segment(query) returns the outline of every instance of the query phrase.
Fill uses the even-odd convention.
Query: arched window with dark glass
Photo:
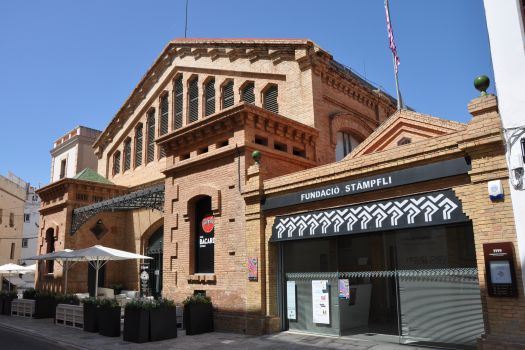
[[[345,132],[338,132],[336,138],[337,136],[336,151],[336,161],[339,161],[346,157],[349,153],[359,145],[359,141],[349,133]]]
[[[174,105],[175,115],[174,128],[177,129],[181,128],[183,125],[183,88],[182,75],[176,78],[174,85],[174,92],[175,98],[174,96],[175,107]]]
[[[199,112],[199,94],[198,81],[198,77],[194,77],[189,83],[189,123],[194,122],[198,120]]]
[[[160,135],[164,135],[164,134],[168,133],[169,120],[169,101],[168,94],[164,94],[160,101],[160,132],[159,130]]]
[[[263,108],[272,112],[277,113],[278,113],[278,88],[276,85],[272,85],[266,89],[263,93]]]
[[[255,102],[254,83],[252,82],[248,82],[250,83],[245,84],[241,91],[241,100],[245,102],[250,104],[254,104]]]
[[[147,154],[146,159],[148,164],[154,160],[155,140],[155,110],[151,110],[148,114],[147,125]]]
[[[46,253],[53,253],[55,250],[55,240],[54,229],[50,228],[46,230],[45,240],[46,242]],[[54,261],[52,260],[47,260],[45,269],[46,273],[51,274],[54,272]]]
[[[116,151],[114,154],[113,159],[113,175],[120,173],[120,167],[121,155],[120,151]]]
[[[215,113],[215,79],[213,78],[206,83],[205,88],[205,116],[208,116]]]
[[[127,138],[124,143],[124,171],[126,171],[130,169],[131,167],[131,139],[129,138]]]
[[[230,107],[234,105],[234,82],[231,80],[224,84],[222,94],[222,108],[226,108]]]
[[[135,131],[135,167],[137,167],[141,165],[142,164],[143,154],[142,155],[143,149],[143,124],[139,123],[136,128]]]

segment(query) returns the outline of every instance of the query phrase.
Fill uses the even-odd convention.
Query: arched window
[[[177,129],[182,127],[183,125],[183,87],[182,76],[179,76],[175,81],[174,87],[175,101],[175,117],[174,128]]]
[[[164,134],[168,133],[168,127],[169,123],[168,121],[169,111],[169,107],[168,94],[164,94],[160,101],[160,129],[159,131],[160,135],[164,135]]]
[[[131,167],[131,139],[129,138],[127,138],[124,143],[124,171],[126,171],[130,169]]]
[[[55,240],[53,227],[46,230],[45,242],[46,240],[46,253],[53,253],[55,250]],[[52,260],[47,260],[46,263],[46,273],[51,274],[53,273],[54,269],[54,261]]]
[[[143,124],[139,123],[136,128],[135,133],[135,167],[139,167],[142,163],[143,155],[142,156],[143,148]]]
[[[342,160],[345,156],[349,154],[354,148],[358,146],[359,142],[350,134],[345,132],[337,132],[336,155],[336,161]]]
[[[215,113],[215,79],[213,78],[206,83],[205,88],[205,116],[208,116]]]
[[[234,105],[234,93],[233,86],[234,88],[234,83],[231,79],[223,86],[222,97],[222,108],[226,108],[230,107]]]
[[[151,110],[148,114],[147,125],[147,153],[146,160],[148,164],[154,160],[155,140],[155,110]]]
[[[194,77],[189,83],[189,123],[194,122],[198,120],[199,110],[199,94],[198,81],[198,77]]]
[[[194,216],[195,220],[194,224],[195,240],[195,273],[214,273],[214,248],[215,244],[214,237],[214,218],[211,209],[211,197],[205,196],[195,202]]]
[[[278,95],[278,87],[275,85],[273,85],[269,87],[263,92],[263,108],[272,112],[277,113],[278,113],[278,101],[277,103]]]
[[[255,103],[254,84],[253,82],[249,82],[242,88],[241,93],[241,101],[243,101],[250,104],[254,104]]]
[[[113,159],[113,175],[120,173],[120,167],[121,155],[120,151],[116,151],[114,154]]]

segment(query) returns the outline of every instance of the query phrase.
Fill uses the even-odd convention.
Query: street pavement
[[[260,336],[251,336],[233,333],[215,332],[192,336],[187,336],[180,329],[178,338],[156,342],[137,344],[123,341],[121,337],[114,338],[101,336],[96,333],[89,333],[78,329],[55,325],[52,319],[35,319],[0,315],[0,350],[50,349],[89,350],[147,349],[158,350],[181,349],[188,350],[192,349],[235,350],[247,349],[252,350],[288,349],[295,350],[335,349],[356,350],[429,350],[426,348],[409,346],[392,343],[381,343],[374,340],[359,339],[348,337],[329,337],[283,332],[276,334]],[[14,338],[7,343],[15,345],[4,347],[6,338]]]

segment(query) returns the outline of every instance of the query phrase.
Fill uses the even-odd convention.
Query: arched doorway
[[[164,230],[162,225],[151,235],[147,242],[145,254],[153,259],[148,261],[149,285],[150,294],[156,298],[161,296],[162,290],[162,278],[163,268],[162,264],[163,260],[163,236]]]

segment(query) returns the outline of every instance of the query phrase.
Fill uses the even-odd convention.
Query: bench
[[[25,299],[14,299],[11,304],[11,315],[13,316],[26,317],[33,317],[33,316],[35,312],[35,300]]]
[[[56,310],[55,323],[62,326],[78,328],[83,328],[83,306],[66,304],[57,304]]]

